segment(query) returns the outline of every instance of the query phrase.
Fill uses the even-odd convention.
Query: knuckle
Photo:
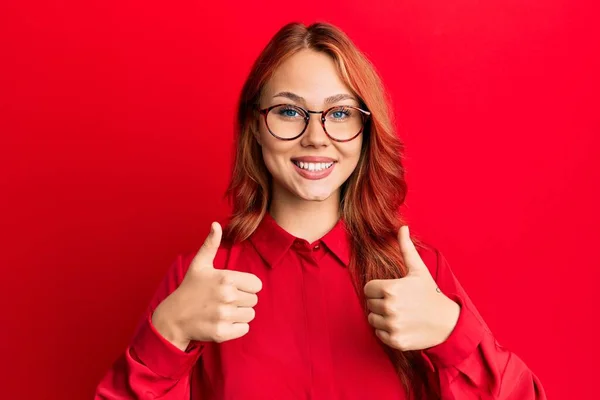
[[[386,330],[392,334],[393,334],[399,331],[395,320],[391,318],[386,318],[385,323]]]
[[[393,346],[399,349],[404,349],[405,347],[404,343],[404,339],[401,335],[397,334],[393,334],[391,335],[390,336],[390,341]]]
[[[213,340],[218,343],[221,343],[227,340],[227,325],[224,323],[220,323],[216,324],[215,329],[213,335]]]
[[[236,301],[236,296],[231,286],[220,286],[218,290],[218,297],[220,301],[226,304],[230,304]]]
[[[413,345],[412,341],[409,337],[408,335],[405,335],[397,333],[394,336],[395,347],[403,351],[413,350]]]
[[[391,284],[384,286],[382,289],[383,292],[385,297],[390,297],[395,295],[396,293],[396,285],[392,284]]]
[[[402,326],[402,321],[396,318],[389,320],[389,326],[390,330],[394,333],[403,331]]]
[[[219,281],[220,284],[224,286],[228,286],[233,285],[233,280],[230,274],[226,273],[226,271],[224,271],[224,272],[220,274]]]
[[[231,308],[225,305],[220,305],[216,307],[216,312],[217,320],[220,321],[229,320],[231,317]]]
[[[393,315],[396,313],[395,306],[392,302],[388,301],[384,301],[382,305],[383,312],[388,315]]]

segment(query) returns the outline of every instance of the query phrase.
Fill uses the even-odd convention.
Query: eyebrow
[[[330,104],[335,103],[339,101],[349,99],[358,102],[358,100],[353,95],[347,94],[335,94],[337,95],[330,96],[325,99],[324,104]],[[280,92],[273,96],[273,98],[278,97],[284,97],[300,103],[305,103],[305,99],[299,95],[289,92],[283,91],[285,92]]]

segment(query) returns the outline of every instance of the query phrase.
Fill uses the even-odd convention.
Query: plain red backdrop
[[[248,4],[239,0],[201,6],[200,2],[72,1],[41,2],[8,0],[0,4],[0,195],[1,256],[0,302],[1,399],[89,399],[98,380],[126,345],[151,294],[177,253],[198,249],[212,221],[228,213],[222,197],[230,171],[235,103],[252,61],[274,33],[286,22],[325,20],[340,26],[375,63],[392,97],[399,133],[406,144],[409,191],[405,209],[412,229],[441,250],[501,343],[515,351],[539,375],[551,399],[579,399],[596,392],[598,349],[597,313],[599,216],[597,191],[600,123],[597,74],[600,69],[598,24],[592,2],[544,0],[531,1],[275,2]]]

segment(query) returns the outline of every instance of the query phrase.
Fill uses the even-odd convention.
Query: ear
[[[250,123],[250,128],[254,137],[259,145],[260,146],[262,146],[260,135],[259,125],[260,119],[255,114],[255,116]]]

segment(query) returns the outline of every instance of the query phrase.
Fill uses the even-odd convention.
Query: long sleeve
[[[503,400],[545,400],[546,396],[540,381],[521,359],[515,354],[499,344],[453,273],[445,257],[436,249],[437,259],[435,279],[441,291],[462,306],[457,324],[447,340],[440,344],[422,351],[423,356],[428,359],[431,367],[430,377],[435,380],[434,385],[440,388],[442,400],[492,399]]]
[[[115,362],[97,386],[95,396],[95,400],[118,399],[190,399],[190,374],[193,367],[202,352],[202,346],[197,343],[191,344],[185,352],[177,348],[160,335],[152,325],[151,318],[154,309],[172,292],[176,289],[183,279],[191,260],[179,255],[156,291],[144,316],[139,324],[129,345],[121,356]]]

